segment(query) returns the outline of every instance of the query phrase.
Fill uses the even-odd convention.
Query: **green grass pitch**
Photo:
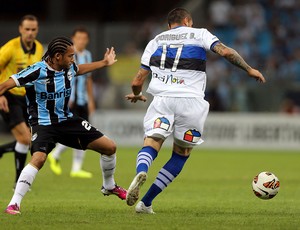
[[[299,171],[300,153],[295,151],[237,150],[209,150],[202,147],[196,147],[182,172],[169,187],[154,200],[153,207],[155,215],[136,214],[133,207],[127,206],[125,202],[114,196],[104,197],[100,192],[102,181],[98,154],[94,152],[87,152],[83,168],[94,173],[93,179],[73,179],[69,177],[72,157],[71,150],[63,154],[61,161],[64,173],[60,176],[55,176],[50,170],[48,161],[38,174],[30,192],[23,199],[20,216],[11,216],[0,211],[0,229],[143,229],[273,229],[300,229],[300,175]],[[271,200],[261,200],[254,195],[251,188],[251,183],[254,176],[261,171],[271,171],[277,175],[281,183],[281,187],[277,196]],[[125,148],[119,147],[115,179],[120,186],[128,187],[135,173],[135,159],[138,148]],[[12,189],[14,177],[13,154],[5,154],[0,161],[0,208],[4,210],[12,195]],[[171,149],[163,148],[158,157],[150,169],[147,180],[141,191],[142,196],[154,180],[158,171],[169,158],[171,154]]]

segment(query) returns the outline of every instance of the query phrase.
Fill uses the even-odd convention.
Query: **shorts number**
[[[86,121],[82,121],[82,125],[85,129],[89,131],[91,129],[91,125]]]
[[[183,47],[183,44],[172,44],[168,46],[170,47],[168,48],[177,48],[177,50],[174,61],[173,65],[171,69],[172,72],[174,72],[178,69],[177,68],[182,51]],[[160,69],[164,70],[165,68],[165,64],[166,56],[168,47],[165,43],[162,47],[162,52],[160,65]]]

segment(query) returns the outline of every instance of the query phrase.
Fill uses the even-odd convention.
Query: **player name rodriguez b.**
[[[195,33],[182,33],[180,34],[165,34],[161,35],[156,38],[156,42],[161,41],[159,40],[164,40],[168,41],[173,40],[179,40],[190,39],[194,39],[195,37]]]

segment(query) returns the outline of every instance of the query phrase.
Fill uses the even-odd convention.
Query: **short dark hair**
[[[88,35],[89,38],[89,33],[87,29],[85,29],[87,28],[83,26],[79,26],[75,28],[72,33],[72,37],[76,35],[75,34],[78,32],[85,33]]]
[[[187,18],[192,19],[191,15],[186,9],[182,8],[179,7],[174,9],[169,12],[167,17],[168,25],[171,25],[176,23],[180,24],[184,18],[189,17]]]
[[[64,54],[66,51],[68,47],[73,45],[73,43],[69,38],[65,37],[58,37],[54,39],[49,43],[48,48],[42,59],[42,60],[46,60],[48,58],[53,58],[56,53],[59,53]]]
[[[38,21],[37,17],[33,15],[28,14],[28,15],[23,16],[20,21],[19,25],[21,26],[25,20],[36,21]]]

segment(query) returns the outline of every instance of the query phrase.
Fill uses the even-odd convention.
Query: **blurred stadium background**
[[[207,68],[208,80],[206,96],[211,106],[205,129],[205,143],[200,147],[195,149],[180,177],[167,190],[158,197],[154,206],[157,216],[136,216],[133,208],[122,205],[116,197],[103,197],[98,190],[101,186],[98,155],[94,153],[86,154],[84,168],[96,175],[90,180],[82,180],[70,179],[69,172],[72,157],[71,150],[62,156],[63,175],[59,178],[51,172],[48,163],[39,174],[30,192],[22,203],[22,218],[13,218],[0,211],[1,229],[51,229],[235,229],[299,229],[300,202],[299,163],[300,133],[300,0],[153,0],[149,1],[137,0],[111,0],[107,1],[93,0],[13,0],[7,1],[1,0],[0,5],[0,46],[18,34],[19,19],[25,14],[34,14],[39,18],[40,24],[38,39],[46,47],[52,38],[63,35],[70,36],[73,29],[80,25],[87,26],[91,36],[89,47],[95,60],[101,58],[106,47],[112,46],[116,48],[118,61],[114,66],[93,73],[95,95],[97,102],[97,111],[92,118],[92,123],[118,143],[118,164],[116,174],[117,182],[124,187],[129,185],[134,174],[136,152],[142,144],[143,134],[142,123],[145,110],[150,102],[132,105],[124,99],[124,95],[130,92],[131,79],[139,67],[141,54],[147,42],[156,34],[166,29],[166,14],[173,8],[179,6],[185,7],[192,13],[195,27],[206,27],[224,43],[236,49],[252,65],[262,71],[267,80],[267,84],[261,85],[247,78],[245,73],[213,54],[209,54]],[[259,171],[270,170],[278,176],[282,187],[277,197],[267,202],[260,200],[253,195],[251,188],[251,180]],[[13,154],[7,154],[0,160],[1,188],[0,210],[4,210],[12,194],[11,189],[14,175]],[[171,148],[163,148],[159,157],[152,166],[147,183],[142,187],[142,194],[150,186],[160,168],[170,156]],[[12,138],[0,116],[0,144]],[[171,147],[170,139],[166,144]]]
[[[93,55],[94,60],[101,58],[106,47],[114,46],[118,56],[118,63],[110,68],[94,72],[94,90],[97,103],[97,111],[93,120],[99,128],[105,127],[104,131],[113,137],[117,136],[117,142],[135,144],[134,140],[138,138],[140,144],[142,132],[142,117],[148,104],[151,100],[150,95],[148,102],[133,105],[124,100],[124,95],[130,92],[130,82],[139,67],[141,54],[147,42],[157,34],[167,28],[166,19],[167,12],[174,7],[181,6],[186,8],[192,13],[194,21],[194,27],[205,27],[218,36],[222,42],[234,48],[253,66],[261,70],[267,80],[267,84],[261,85],[248,78],[244,72],[232,66],[222,59],[213,54],[209,54],[207,68],[208,80],[206,97],[210,104],[210,113],[207,125],[207,135],[208,147],[210,136],[214,140],[211,145],[221,143],[220,139],[225,138],[225,145],[234,143],[243,146],[244,142],[249,144],[249,137],[254,136],[260,139],[263,144],[259,147],[267,146],[271,143],[285,142],[288,138],[293,141],[292,146],[298,148],[300,144],[299,123],[296,116],[300,111],[300,3],[296,0],[244,0],[191,0],[187,1],[177,0],[128,1],[114,0],[107,1],[85,0],[84,2],[76,0],[44,0],[42,3],[38,0],[19,1],[15,0],[0,2],[0,25],[1,29],[0,46],[12,38],[18,35],[18,27],[19,19],[25,14],[34,14],[39,18],[40,24],[38,40],[46,46],[51,39],[57,36],[69,36],[74,28],[79,25],[87,26],[91,36],[89,47]],[[2,134],[8,133],[5,125],[0,119],[0,130]],[[132,142],[128,142],[126,137],[131,137]],[[285,148],[292,145],[280,145]],[[111,123],[104,119],[111,118]],[[255,127],[249,127],[253,123]],[[233,135],[233,139],[227,138]],[[255,141],[253,146],[257,146]]]

